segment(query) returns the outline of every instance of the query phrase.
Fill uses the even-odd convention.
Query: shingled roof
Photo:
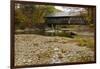
[[[78,12],[68,12],[60,11],[62,12],[58,12],[50,14],[44,17],[61,17],[74,16],[80,16],[80,13]]]

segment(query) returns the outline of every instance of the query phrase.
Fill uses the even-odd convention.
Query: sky
[[[86,11],[85,8],[74,7],[70,7],[60,6],[55,6],[56,9],[66,12],[75,12]]]

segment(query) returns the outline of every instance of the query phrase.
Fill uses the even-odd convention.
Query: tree
[[[26,28],[32,28],[32,25],[35,24],[39,24],[44,23],[44,16],[45,16],[51,13],[53,13],[57,10],[53,7],[55,6],[44,5],[40,5],[28,4],[16,4],[15,12],[16,10],[15,15],[16,21],[16,25],[22,28],[23,25],[23,29],[24,28],[28,27]],[[18,6],[20,7],[17,7]]]

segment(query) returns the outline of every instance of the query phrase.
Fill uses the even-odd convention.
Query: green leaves
[[[16,26],[17,28],[22,29],[28,28],[32,28],[32,25],[35,24],[40,24],[45,22],[44,17],[45,16],[51,13],[54,13],[57,9],[54,8],[54,6],[45,5],[41,5],[27,4],[16,4],[15,12]]]

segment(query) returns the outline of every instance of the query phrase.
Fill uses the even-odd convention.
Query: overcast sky
[[[85,8],[75,7],[71,7],[59,6],[55,6],[56,9],[66,12],[75,12],[86,11]]]

